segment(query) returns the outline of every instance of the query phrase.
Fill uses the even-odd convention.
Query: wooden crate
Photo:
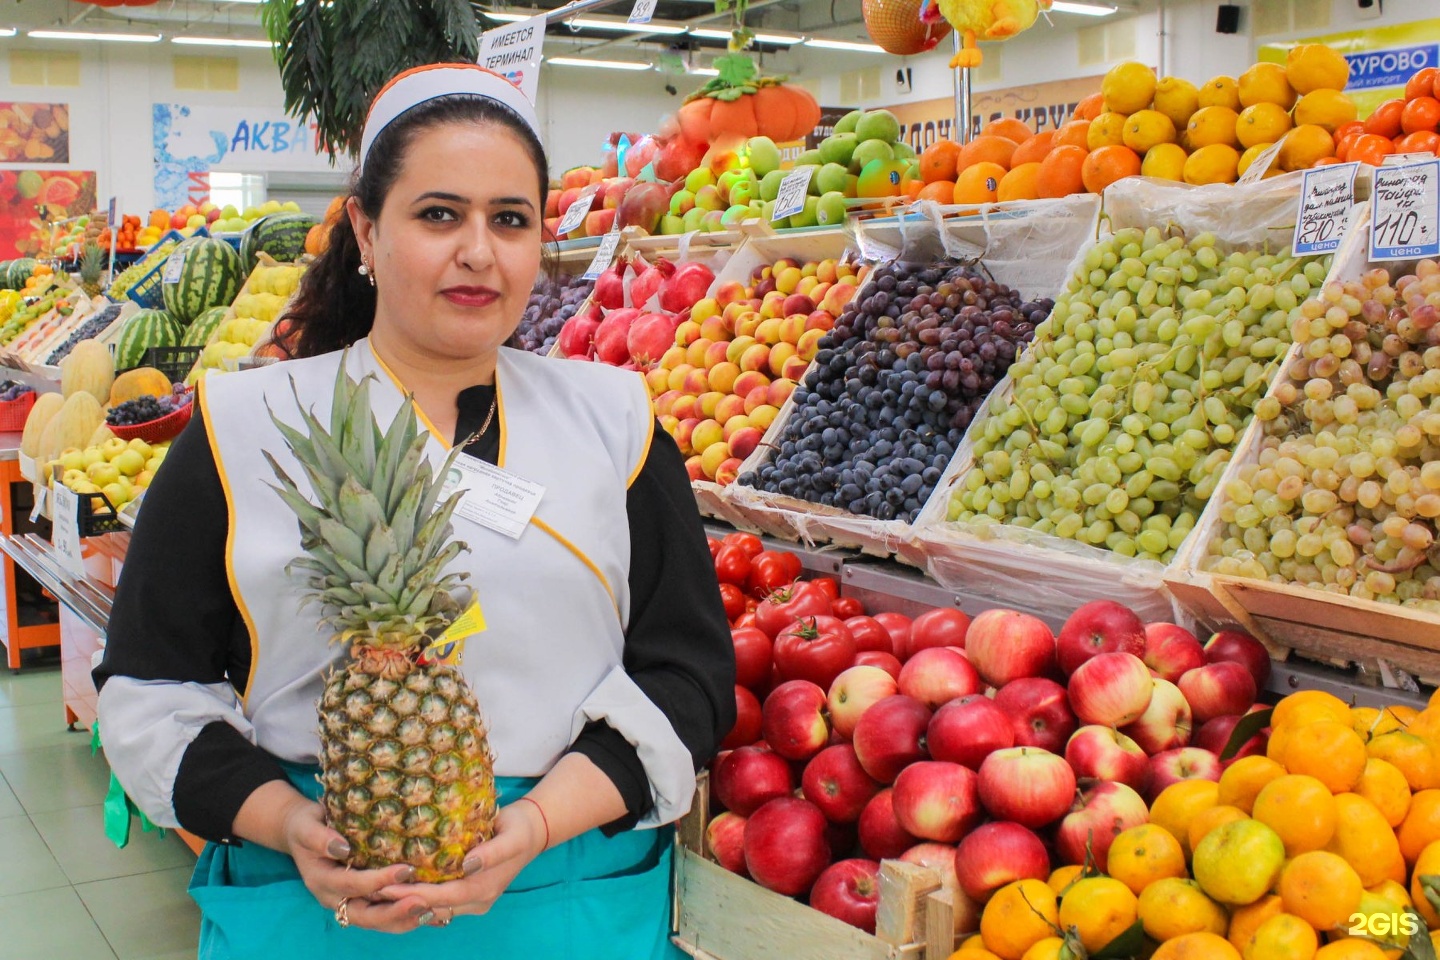
[[[673,940],[682,951],[701,960],[946,960],[957,946],[953,907],[935,871],[900,861],[882,862],[877,930],[874,936],[728,871],[713,861],[704,848],[704,829],[709,818],[708,776],[701,774],[693,808],[678,824],[675,857]]]
[[[1225,485],[1260,455],[1265,434],[1259,423],[1252,423],[1244,434],[1216,492],[1191,538],[1192,542],[1167,573],[1167,588],[1195,618],[1212,625],[1236,624],[1264,642],[1274,658],[1284,661],[1291,654],[1334,665],[1382,660],[1425,678],[1440,678],[1440,615],[1394,604],[1354,598],[1300,586],[1211,573],[1204,569],[1209,547],[1222,528],[1219,513],[1226,500]],[[1369,208],[1363,205],[1355,207],[1348,231],[1327,280],[1353,280],[1374,265],[1368,261]],[[1277,384],[1300,359],[1300,348],[1294,348]],[[1413,269],[1415,260],[1388,265],[1401,272]]]

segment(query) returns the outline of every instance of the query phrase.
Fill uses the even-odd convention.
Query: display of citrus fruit
[[[1229,930],[1227,936],[1231,944],[1242,950],[1248,941],[1264,922],[1283,913],[1283,904],[1279,895],[1269,894],[1250,905],[1235,907],[1231,910]]]
[[[1222,75],[1211,78],[1197,90],[1197,103],[1199,108],[1211,106],[1222,106],[1237,112],[1242,106],[1238,91],[1238,83],[1234,78]]]
[[[1169,117],[1160,111],[1152,109],[1145,109],[1130,115],[1123,128],[1123,139],[1124,145],[1142,155],[1156,145],[1175,142],[1178,128]]]
[[[1253,903],[1270,891],[1285,862],[1284,842],[1272,828],[1255,820],[1244,820],[1223,825],[1206,836],[1194,852],[1192,868],[1194,876],[1208,896],[1222,903],[1238,905]]]
[[[1191,821],[1188,833],[1189,849],[1193,850],[1210,832],[1227,823],[1247,819],[1247,814],[1238,808],[1230,805],[1218,805],[1200,811]]]
[[[1242,960],[1241,955],[1224,937],[1208,932],[1188,934],[1164,943],[1151,956],[1151,960]]]
[[[1158,82],[1154,71],[1144,64],[1132,61],[1112,67],[1102,80],[1101,91],[1107,111],[1128,115],[1149,106],[1155,94]]]
[[[1238,77],[1237,92],[1242,108],[1262,103],[1277,105],[1283,110],[1287,110],[1295,103],[1296,94],[1287,77],[1286,68],[1280,64],[1268,62],[1256,62]]]
[[[1342,125],[1355,120],[1358,112],[1355,104],[1344,93],[1327,89],[1318,89],[1302,96],[1295,105],[1293,114],[1295,125],[1315,124],[1332,133]],[[1433,123],[1429,129],[1434,129]]]
[[[1432,843],[1440,840],[1440,789],[1427,789],[1414,793],[1411,798],[1409,808],[1400,828],[1396,832],[1402,854],[1409,865],[1415,863],[1423,851]]]
[[[1290,914],[1282,913],[1267,920],[1259,926],[1242,949],[1244,960],[1310,960],[1318,948],[1319,941],[1314,928],[1300,918]]]
[[[1349,81],[1349,63],[1340,52],[1325,44],[1297,44],[1288,52],[1285,67],[1288,80],[1292,88],[1300,94],[1306,94],[1318,89],[1344,90]]]
[[[1335,796],[1336,823],[1335,832],[1326,849],[1339,855],[1354,867],[1365,886],[1370,887],[1387,880],[1404,881],[1406,862],[1403,856],[1400,841],[1377,807],[1365,798],[1351,792]]]
[[[1275,761],[1263,756],[1249,756],[1235,760],[1222,773],[1218,783],[1217,804],[1236,806],[1248,815],[1252,811],[1256,797],[1264,786],[1286,774],[1285,769]]]
[[[1145,887],[1138,897],[1138,916],[1147,935],[1156,941],[1165,941],[1188,933],[1203,932],[1225,934],[1229,924],[1229,918],[1224,908],[1208,897],[1194,880],[1167,877]]]
[[[997,189],[997,200],[1001,202],[1034,199],[1038,197],[1038,182],[1041,165],[1038,161],[1015,165],[1001,180]]]
[[[1124,133],[1128,117],[1120,113],[1108,112],[1102,114],[1088,125],[1086,143],[1087,149],[1093,151],[1105,146],[1124,145]]]
[[[1298,916],[1320,932],[1343,929],[1359,905],[1364,889],[1359,876],[1351,865],[1337,855],[1326,851],[1310,851],[1294,858],[1285,866],[1280,878],[1278,889],[1286,913]]]
[[[1432,930],[1440,931],[1440,916],[1427,896],[1422,882],[1425,877],[1440,876],[1440,843],[1432,843],[1423,850],[1412,868],[1409,892],[1414,907]]]
[[[1076,960],[1074,952],[1069,948],[1064,939],[1057,937],[1048,937],[1034,944],[1023,956],[1021,960]]]
[[[1254,162],[1258,160],[1263,153],[1274,145],[1269,143],[1259,143],[1245,150],[1237,164],[1237,177],[1244,177]],[[1276,745],[1273,749],[1267,749],[1267,756],[1280,756],[1280,746]],[[1267,177],[1280,171],[1273,163],[1266,175]],[[1272,734],[1272,742],[1276,735]],[[1283,734],[1284,730],[1276,732]]]
[[[1091,152],[1082,165],[1081,175],[1084,186],[1091,193],[1099,194],[1116,181],[1127,177],[1140,175],[1142,167],[1141,160],[1132,149],[1124,146],[1104,146]]]
[[[1047,885],[1037,880],[1026,879],[1010,883],[996,892],[986,904],[981,917],[980,932],[988,949],[1006,960],[1022,960],[1024,953],[1037,942],[1054,934],[1059,917],[1056,893]]]
[[[1115,878],[1101,876],[1083,879],[1073,885],[1060,902],[1058,916],[1061,928],[1067,930],[1073,929],[1087,951],[1094,952],[1104,947],[1135,923],[1138,915],[1138,900],[1129,887]]]
[[[1046,882],[1057,896],[1062,895],[1068,887],[1080,878],[1085,870],[1084,865],[1065,865],[1052,871]]]
[[[1335,147],[1334,139],[1325,128],[1312,124],[1298,125],[1286,134],[1277,160],[1282,169],[1289,171],[1308,169],[1321,160],[1333,156]],[[1346,718],[1338,722],[1349,722]]]
[[[1278,702],[1272,710],[1271,725],[1275,729],[1301,725],[1322,719],[1349,722],[1351,716],[1349,705],[1331,693],[1319,690],[1306,690],[1290,694]]]
[[[1168,117],[1177,130],[1184,128],[1188,122],[1190,117],[1199,107],[1198,90],[1195,85],[1181,78],[1168,76],[1161,79],[1157,84],[1153,100],[1153,108]]]
[[[1107,874],[1128,886],[1137,896],[1149,885],[1161,879],[1185,877],[1186,873],[1186,861],[1183,847],[1175,837],[1162,827],[1148,823],[1124,830],[1115,837],[1107,854]]]
[[[1248,149],[1259,144],[1269,144],[1278,141],[1293,125],[1290,115],[1285,109],[1274,103],[1260,102],[1245,108],[1238,116],[1236,127],[1236,138],[1241,146]]]
[[[1201,108],[1191,117],[1186,129],[1185,144],[1192,151],[1214,144],[1224,144],[1234,147],[1237,143],[1237,126],[1239,115],[1230,107],[1215,105]]]
[[[1174,181],[1183,181],[1183,168],[1188,155],[1184,148],[1175,143],[1162,143],[1147,151],[1142,162],[1141,173],[1144,176]]]
[[[1220,143],[1213,143],[1195,150],[1187,159],[1183,171],[1184,181],[1193,185],[1232,183],[1237,179],[1240,154],[1230,144]]]
[[[1369,942],[1357,939],[1344,939],[1321,947],[1314,956],[1314,960],[1388,960],[1387,955],[1381,948]]]
[[[1188,843],[1190,822],[1200,811],[1218,804],[1218,783],[1206,780],[1185,780],[1166,787],[1156,798],[1150,808],[1150,822],[1166,829],[1186,848],[1187,858],[1191,853]]]
[[[1284,844],[1286,855],[1291,857],[1307,851],[1323,849],[1333,836],[1336,823],[1335,801],[1329,789],[1317,779],[1304,775],[1287,774],[1268,783],[1259,792],[1252,813],[1255,819],[1275,830]]]
[[[1289,735],[1280,761],[1290,773],[1310,775],[1322,782],[1332,793],[1347,792],[1357,783],[1364,769],[1367,756],[1365,744],[1349,724],[1328,720],[1321,720],[1293,729]]]

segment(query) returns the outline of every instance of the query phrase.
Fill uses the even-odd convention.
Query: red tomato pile
[[[1335,131],[1338,159],[1364,162],[1378,167],[1389,154],[1430,153],[1440,155],[1440,69],[1427,67],[1414,74],[1406,84],[1404,97],[1384,101],[1365,121],[1346,124]]]

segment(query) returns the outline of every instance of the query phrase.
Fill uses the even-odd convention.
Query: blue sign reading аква
[[[1344,55],[1350,66],[1349,90],[1360,90],[1404,85],[1417,71],[1429,67],[1433,67],[1440,63],[1440,44],[1431,43],[1408,47],[1348,54]]]

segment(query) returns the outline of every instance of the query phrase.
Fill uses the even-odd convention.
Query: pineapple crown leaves
[[[266,404],[271,418],[306,475],[316,502],[311,501],[268,451],[262,451],[279,483],[270,485],[298,519],[304,555],[287,566],[287,573],[304,572],[313,591],[304,598],[330,613],[324,622],[338,628],[340,640],[394,635],[399,643],[413,643],[416,636],[438,634],[463,607],[453,594],[469,574],[442,574],[446,566],[470,548],[453,538],[452,518],[462,495],[459,491],[440,503],[446,473],[458,450],[454,450],[438,475],[423,455],[428,436],[417,427],[413,398],[407,397],[388,429],[383,433],[370,408],[369,374],[357,382],[348,377],[343,359],[336,380],[329,428],[301,404],[292,378],[291,385],[302,420],[302,430],[283,423]]]

